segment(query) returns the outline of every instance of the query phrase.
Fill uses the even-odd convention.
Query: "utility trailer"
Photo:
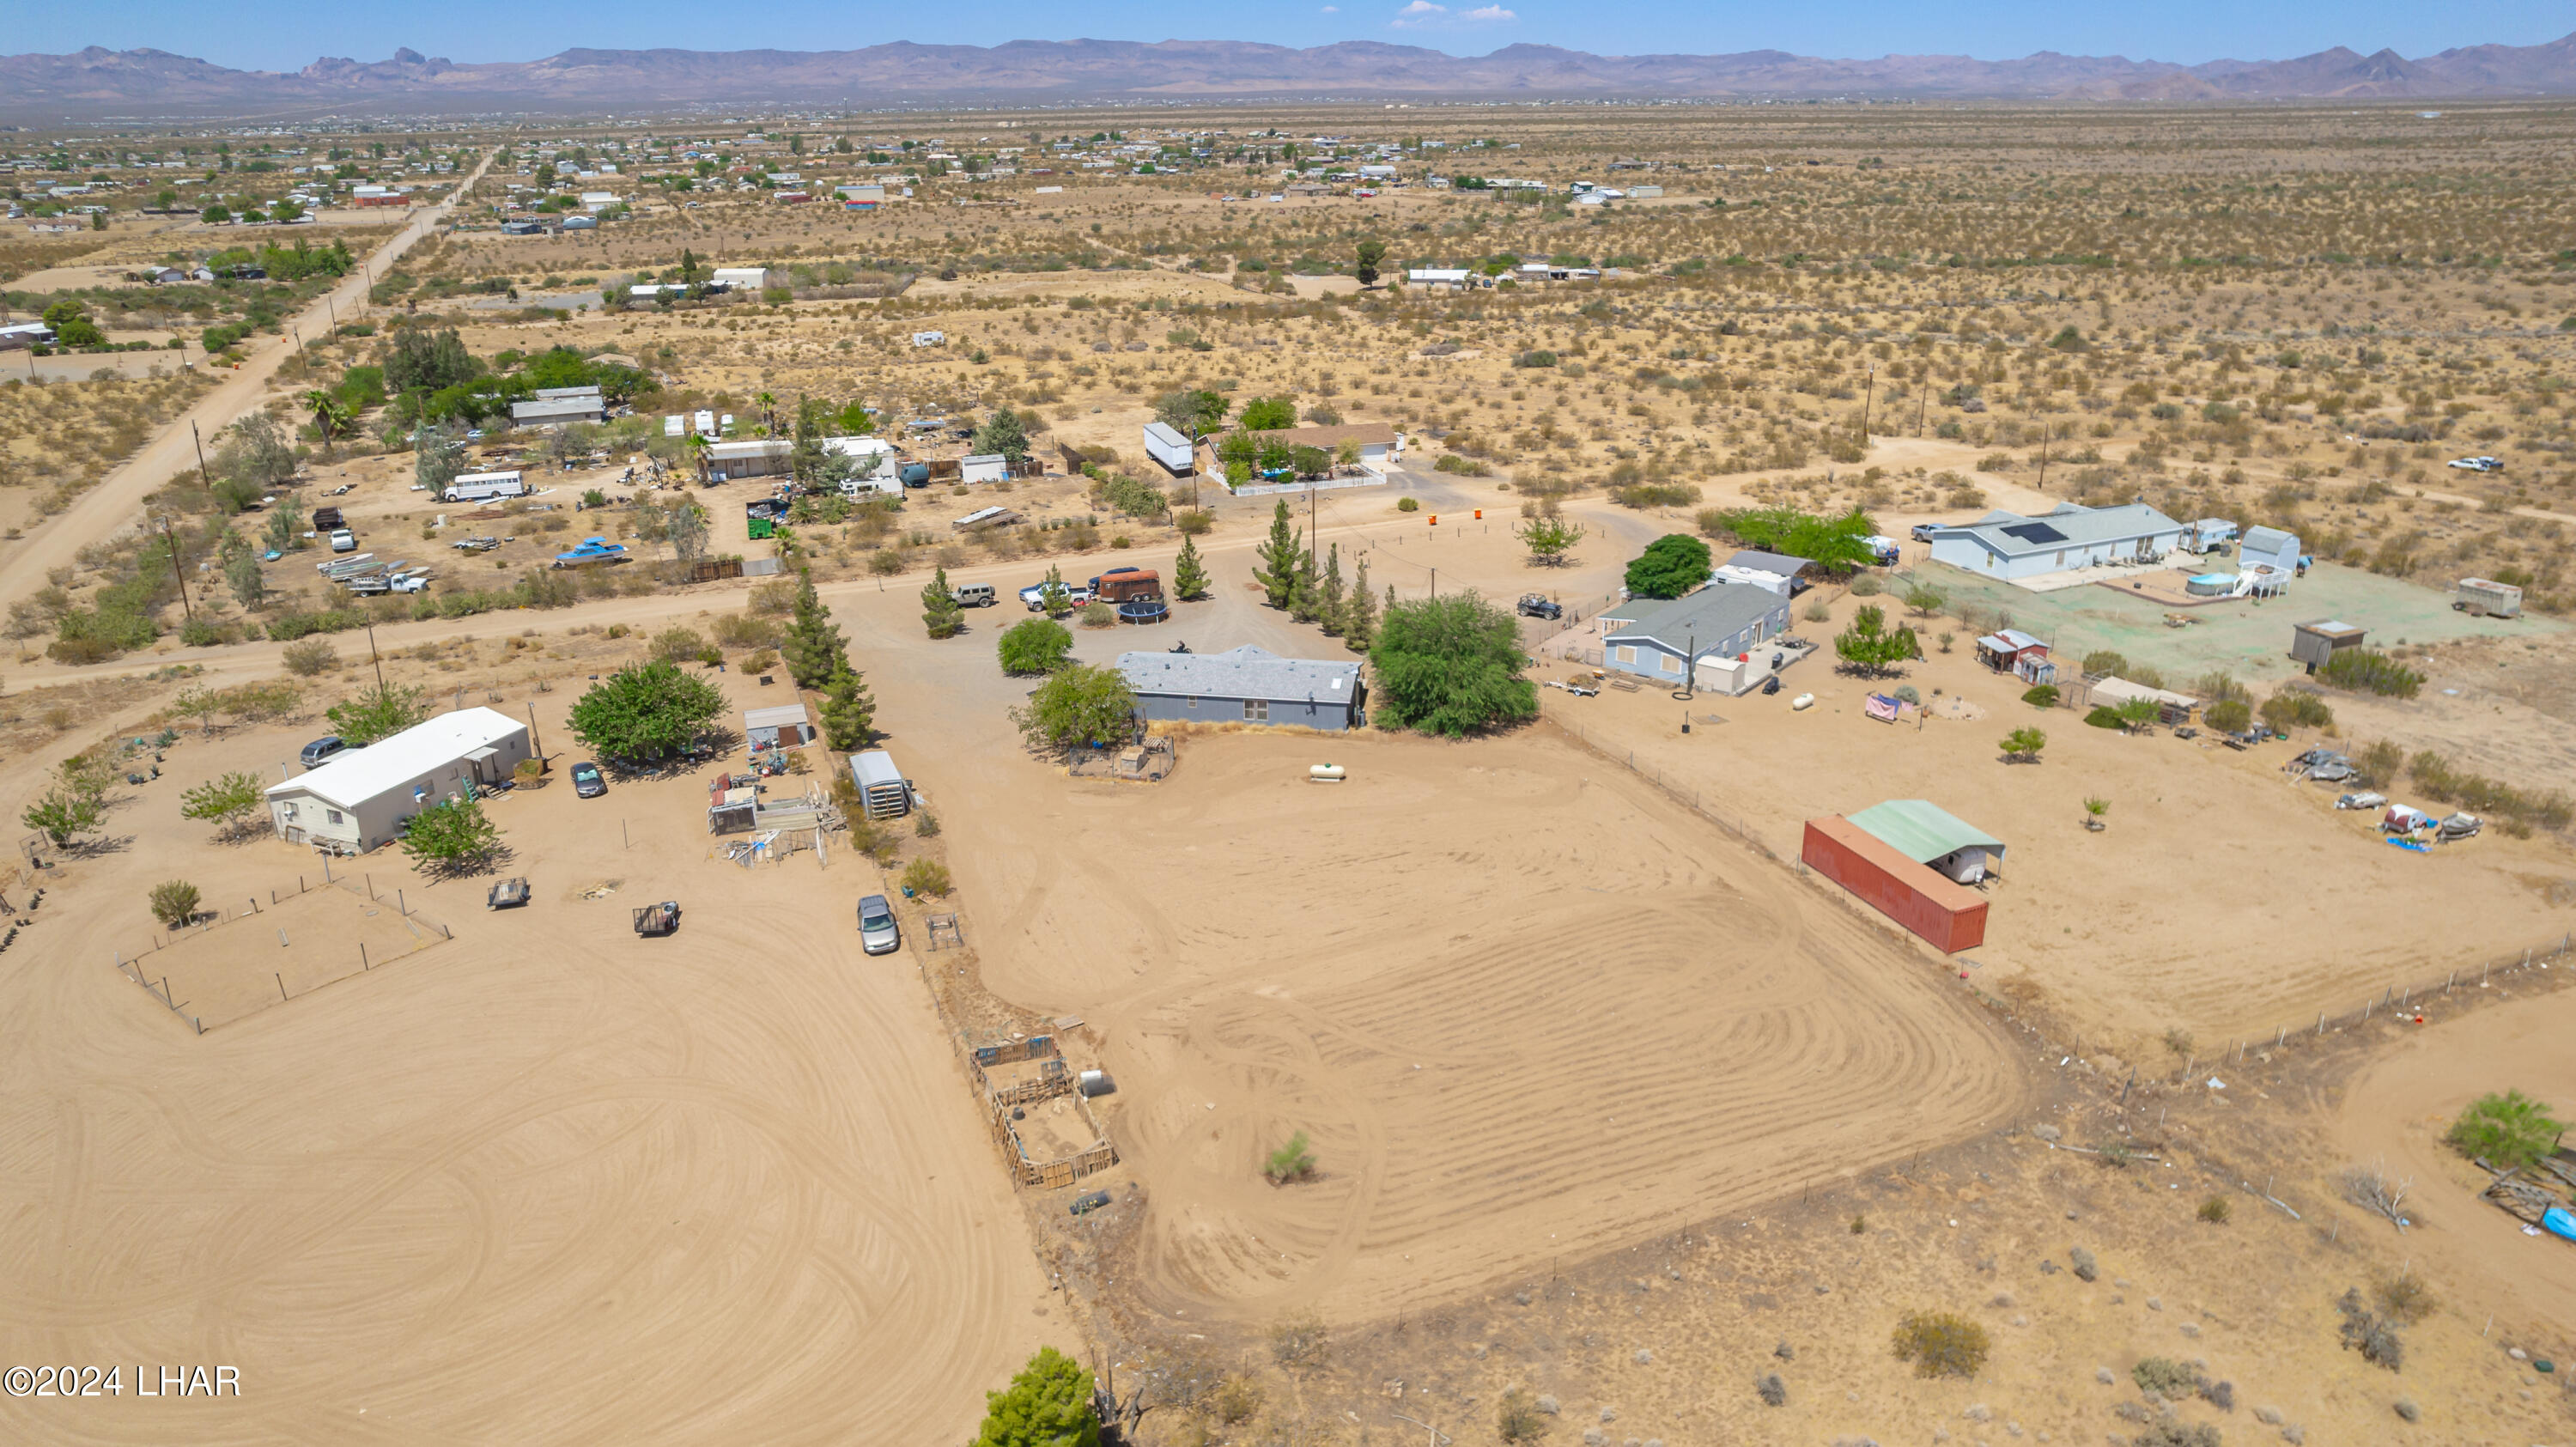
[[[633,911],[633,927],[638,936],[649,937],[667,936],[675,933],[681,910],[676,901],[665,901],[637,908]]]
[[[2459,579],[2452,608],[2477,616],[2511,619],[2520,617],[2522,603],[2521,587],[2473,577]]]

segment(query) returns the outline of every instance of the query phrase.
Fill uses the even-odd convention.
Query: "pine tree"
[[[1369,587],[1367,562],[1364,554],[1357,564],[1356,576],[1343,618],[1343,633],[1347,647],[1356,652],[1365,652],[1374,640],[1378,619],[1376,600]]]
[[[943,567],[937,570],[931,583],[925,586],[921,594],[925,609],[923,617],[929,635],[933,640],[954,637],[963,630],[963,611],[955,599]]]
[[[1049,618],[1060,620],[1072,611],[1069,589],[1062,576],[1060,566],[1051,564],[1041,586],[1041,608]]]
[[[1327,564],[1316,591],[1316,601],[1323,630],[1328,636],[1343,633],[1345,625],[1345,587],[1340,565],[1338,543],[1329,548]]]
[[[1303,568],[1304,550],[1302,532],[1292,532],[1289,507],[1284,498],[1277,502],[1268,538],[1255,549],[1262,565],[1254,575],[1264,589],[1267,605],[1273,608],[1290,607]]]
[[[781,653],[798,688],[819,689],[829,682],[845,659],[846,639],[820,602],[808,570],[801,569],[793,617],[781,644]]]
[[[1184,600],[1195,600],[1205,597],[1209,590],[1209,579],[1201,557],[1194,545],[1194,540],[1186,536],[1175,561],[1173,583],[1175,595]]]
[[[1299,622],[1314,622],[1321,616],[1321,608],[1318,573],[1311,555],[1301,552],[1295,560],[1295,578],[1292,588],[1289,610],[1292,619]]]
[[[874,741],[872,696],[864,685],[863,676],[843,658],[838,659],[838,667],[824,687],[821,707],[822,731],[828,747],[845,753],[865,748]]]

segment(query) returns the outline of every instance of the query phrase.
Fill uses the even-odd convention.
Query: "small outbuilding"
[[[512,403],[511,414],[513,426],[532,427],[553,427],[573,423],[596,423],[605,419],[605,404],[597,392],[584,396],[536,399]]]
[[[773,748],[796,748],[811,742],[817,734],[806,707],[800,703],[746,709],[743,714],[744,733],[747,747],[753,752]]]
[[[1848,821],[1914,860],[1961,884],[1975,884],[1991,873],[1998,874],[2005,850],[2003,842],[1925,800],[1888,800],[1849,816]]]
[[[1806,821],[1800,863],[1843,887],[1865,903],[1946,953],[1955,954],[1983,943],[1988,901],[1977,891],[1955,881],[1848,818],[1829,816]]]
[[[2305,665],[2308,673],[2312,674],[2341,650],[2362,646],[2367,635],[2363,628],[2336,619],[2295,624],[2289,656]]]
[[[995,483],[1007,480],[1009,476],[1009,464],[1005,455],[998,453],[965,456],[959,463],[959,481],[964,484]]]
[[[400,838],[408,821],[426,808],[453,799],[472,799],[481,788],[508,781],[519,762],[531,757],[528,724],[479,705],[443,714],[366,747],[347,749],[319,767],[266,789],[265,796],[277,834],[290,843],[308,843],[345,853],[363,853]]]
[[[1364,720],[1364,691],[1359,663],[1284,658],[1247,644],[1215,655],[1133,651],[1121,654],[1116,666],[1136,697],[1138,715],[1145,720],[1260,724],[1337,731],[1355,728]]]
[[[1977,657],[1989,668],[1999,672],[2008,672],[2034,685],[2054,682],[2056,666],[2049,656],[2049,644],[2011,627],[1976,639]]]

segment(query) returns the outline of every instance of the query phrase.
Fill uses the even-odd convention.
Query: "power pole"
[[[201,434],[196,420],[192,416],[191,421],[192,437],[200,464],[201,489],[211,491],[211,478],[203,452]]]
[[[1865,387],[1864,409],[1859,442],[1865,453],[1869,438],[1869,419],[1874,398],[1875,366],[1868,368],[1868,378]]]
[[[1925,418],[1925,409],[1928,404],[1929,388],[1927,382],[1918,395],[1918,416],[1916,434],[1919,438],[1923,433],[1923,426]]]
[[[180,562],[178,545],[168,519],[160,519],[170,552],[174,575],[183,604],[183,616],[189,621],[193,622],[193,610],[189,600],[184,573]]]
[[[544,756],[537,732],[537,722],[532,700],[526,706],[530,725],[531,747],[536,757],[542,760]]]
[[[2053,427],[2044,422],[2037,489],[2044,492],[2045,488],[2045,478],[2048,460],[2048,448]]]
[[[366,624],[370,648],[371,659],[380,693],[384,690],[385,684],[381,669],[381,661],[373,634],[373,623]]]

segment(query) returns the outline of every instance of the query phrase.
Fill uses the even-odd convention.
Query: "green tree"
[[[1032,748],[1059,750],[1089,743],[1121,742],[1133,734],[1136,700],[1124,677],[1115,668],[1074,663],[1053,672],[1031,695],[1026,705],[1012,709],[1010,716]]]
[[[1379,265],[1384,258],[1387,248],[1383,242],[1371,238],[1360,240],[1355,249],[1355,266],[1353,274],[1364,288],[1375,285],[1380,274]]]
[[[2012,730],[2000,742],[2000,747],[2009,762],[2035,762],[2046,743],[2046,733],[2036,728],[2024,727]]]
[[[1074,637],[1064,625],[1051,619],[1037,618],[1021,622],[1004,631],[997,642],[1000,667],[1007,674],[1018,676],[1052,673],[1070,661]]]
[[[1157,397],[1155,404],[1156,418],[1185,437],[1203,434],[1215,428],[1222,420],[1228,406],[1222,394],[1205,390],[1176,390]]]
[[[963,611],[954,596],[943,567],[936,570],[933,580],[922,589],[921,596],[924,607],[923,619],[930,639],[944,639],[953,637],[964,630]]]
[[[428,717],[428,707],[422,689],[383,683],[325,710],[339,737],[353,747],[373,744],[417,725]]]
[[[1337,542],[1328,547],[1327,563],[1320,580],[1313,589],[1315,613],[1327,635],[1338,635],[1343,631],[1346,593]]]
[[[824,740],[829,748],[845,753],[863,749],[874,743],[873,700],[860,673],[843,656],[830,680],[823,686],[820,708]]]
[[[1379,717],[1396,725],[1455,738],[1536,717],[1538,710],[1535,684],[1521,676],[1522,658],[1514,615],[1471,591],[1389,605],[1370,653],[1380,703]]]
[[[2447,1140],[2465,1154],[2483,1159],[2499,1169],[2526,1166],[2555,1149],[2564,1126],[2544,1103],[2526,1096],[2515,1088],[2500,1094],[2488,1093],[2464,1109],[2448,1132]]]
[[[263,787],[257,774],[237,771],[227,773],[183,792],[183,817],[222,825],[229,831],[237,831],[252,812],[260,808],[264,800]]]
[[[647,763],[671,757],[696,742],[708,724],[727,711],[723,694],[712,685],[664,660],[623,668],[591,687],[571,709],[570,724],[574,736],[599,755],[614,760]]]
[[[1624,581],[1633,596],[1658,599],[1676,599],[1706,583],[1710,575],[1711,550],[1703,540],[1684,534],[1668,534],[1652,542],[1627,568]]]
[[[1883,675],[1900,663],[1920,656],[1919,644],[1910,628],[1901,626],[1892,631],[1887,630],[1884,611],[1873,603],[1856,610],[1852,624],[1834,640],[1837,654],[1852,671],[1872,676]]]
[[[1875,522],[1859,508],[1832,518],[1818,517],[1794,508],[1736,509],[1718,514],[1725,528],[1749,547],[1805,559],[1842,572],[1874,563],[1875,556],[1863,539],[1876,534]]]
[[[972,1447],[1099,1447],[1102,1431],[1093,1410],[1093,1385],[1090,1373],[1051,1347],[1045,1347],[1013,1378],[1007,1390],[987,1392],[987,1416]]]
[[[463,386],[475,380],[483,371],[482,363],[471,355],[454,328],[432,333],[414,328],[396,332],[384,362],[386,384],[394,393],[432,393]]]
[[[1560,565],[1573,545],[1586,535],[1584,528],[1557,515],[1542,514],[1525,520],[1516,533],[1534,558],[1546,565]]]
[[[352,424],[353,420],[348,408],[332,391],[317,388],[307,390],[302,399],[309,411],[327,457],[332,438]]]
[[[419,866],[432,874],[465,873],[489,863],[501,846],[499,830],[473,798],[460,798],[432,805],[411,817],[401,843],[404,851]]]
[[[302,547],[303,511],[300,498],[290,492],[279,497],[270,515],[266,532],[266,539],[271,549],[282,552]]]
[[[1072,612],[1070,590],[1062,576],[1060,566],[1052,564],[1041,584],[1040,601],[1041,609],[1049,618],[1060,620]]]
[[[246,610],[258,608],[265,598],[265,579],[257,553],[239,533],[227,528],[221,550],[221,569],[227,587],[240,607]]]
[[[810,487],[820,482],[825,463],[834,456],[823,445],[827,418],[825,404],[819,399],[800,397],[794,422],[789,461],[790,475],[800,484]]]
[[[1366,555],[1362,554],[1357,563],[1352,589],[1344,610],[1342,632],[1346,647],[1355,652],[1366,653],[1374,642],[1378,626],[1377,601],[1370,588]]]
[[[201,902],[201,893],[196,886],[185,881],[173,880],[155,886],[148,895],[148,907],[154,919],[170,930],[178,930],[194,920]]]
[[[821,688],[840,670],[846,655],[846,638],[822,604],[807,568],[800,568],[792,619],[779,646],[796,686],[809,689]]]
[[[1264,1165],[1264,1175],[1274,1185],[1311,1178],[1316,1171],[1317,1163],[1309,1148],[1309,1140],[1306,1131],[1296,1131],[1283,1146],[1270,1153]]]
[[[1242,432],[1274,431],[1296,426],[1296,410],[1293,398],[1258,398],[1245,404],[1239,419],[1239,426]]]
[[[1261,563],[1254,576],[1264,589],[1267,606],[1277,609],[1290,607],[1305,569],[1305,552],[1302,530],[1292,531],[1288,502],[1283,498],[1277,501],[1268,537],[1255,548]]]
[[[212,465],[218,475],[244,481],[264,491],[278,487],[292,479],[299,465],[284,430],[264,411],[253,411],[226,428]]]
[[[2251,706],[2242,699],[2222,699],[2209,705],[2204,714],[2204,721],[2208,727],[2223,733],[2241,733],[2251,726],[2253,715]]]
[[[971,445],[978,454],[999,454],[1015,465],[1026,459],[1029,449],[1025,425],[1018,414],[1006,407],[997,409],[989,420],[976,430]]]
[[[1903,597],[1905,605],[1916,612],[1918,617],[1927,618],[1937,615],[1945,607],[1947,600],[1946,594],[1939,588],[1923,584],[1916,584],[1909,587]]]
[[[22,812],[22,823],[42,833],[57,847],[66,846],[73,836],[96,828],[104,815],[104,800],[61,789],[51,789]]]
[[[1173,574],[1173,588],[1176,597],[1188,601],[1203,599],[1209,594],[1210,579],[1193,539],[1185,535],[1182,546],[1175,559]]]

